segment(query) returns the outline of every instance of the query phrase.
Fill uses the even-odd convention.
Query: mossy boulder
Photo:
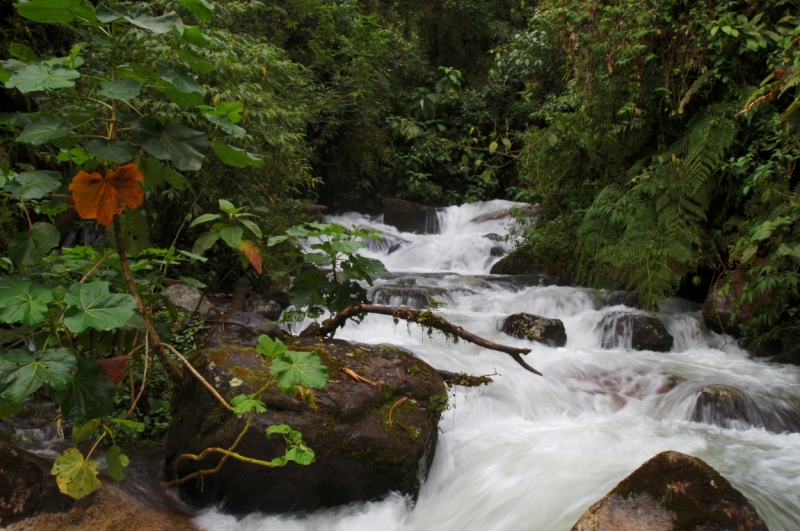
[[[511,253],[506,256],[494,264],[490,270],[490,274],[517,275],[547,275],[548,272],[546,268],[538,264],[530,257],[517,253]]]
[[[0,439],[0,528],[4,528],[12,523],[40,513],[68,511],[74,506],[75,500],[60,493],[53,476],[50,475],[51,464],[45,460]]]
[[[226,510],[240,514],[254,511],[279,512],[310,510],[362,500],[378,499],[392,491],[416,496],[434,455],[439,417],[447,396],[441,377],[435,370],[403,349],[390,346],[373,346],[311,337],[285,341],[291,350],[316,351],[330,372],[325,389],[313,390],[318,410],[272,386],[261,397],[268,409],[266,413],[254,415],[251,427],[236,449],[242,455],[262,460],[270,460],[284,454],[285,444],[281,436],[265,437],[265,429],[271,425],[287,424],[302,433],[304,440],[316,455],[316,462],[307,467],[291,462],[284,467],[268,468],[229,459],[218,472],[184,484],[181,489],[191,500],[201,505],[224,502]],[[166,476],[174,478],[172,463],[179,454],[200,452],[209,447],[229,448],[246,422],[224,409],[195,378],[187,377],[175,391],[172,420],[167,434]],[[269,364],[252,347],[225,346],[196,352],[190,361],[227,401],[240,394],[255,392],[270,379]],[[200,468],[213,468],[219,461],[219,456],[212,456],[200,463],[184,461],[177,468],[182,477]],[[341,371],[346,368],[375,384],[359,382]]]
[[[502,324],[501,331],[511,336],[532,341],[540,342],[552,347],[562,347],[566,344],[567,338],[563,322],[557,319],[553,319],[525,313],[519,313],[507,317]]]
[[[641,351],[668,352],[672,349],[674,340],[660,320],[653,316],[622,313],[612,313],[604,316],[597,327],[601,334],[601,348],[630,348]]]
[[[751,427],[763,428],[774,433],[793,432],[800,432],[800,402],[790,398],[774,398],[755,400],[742,390],[726,385],[707,385],[702,388],[698,394],[690,416],[690,420],[732,429],[747,429]]]
[[[761,313],[767,312],[781,299],[780,295],[773,292],[768,292],[755,296],[752,301],[737,304],[736,299],[743,293],[747,283],[753,280],[744,270],[733,270],[727,278],[723,277],[713,285],[703,304],[702,310],[703,320],[707,328],[717,333],[725,333],[739,338],[742,334],[739,325],[753,325]]]
[[[573,527],[572,531],[765,531],[767,527],[747,499],[714,469],[698,458],[668,450],[653,457],[621,482],[608,494],[590,507]]]

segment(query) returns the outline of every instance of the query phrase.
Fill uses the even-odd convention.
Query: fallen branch
[[[541,376],[542,374],[522,360],[521,355],[530,353],[530,349],[513,347],[495,343],[480,337],[465,330],[461,327],[453,324],[429,310],[412,310],[406,307],[395,307],[358,303],[354,303],[323,322],[317,333],[320,337],[333,336],[338,328],[343,327],[349,318],[354,317],[361,313],[373,313],[392,316],[396,324],[401,319],[418,324],[428,329],[429,336],[434,328],[440,331],[447,337],[452,339],[456,342],[459,338],[487,349],[498,351],[508,354],[519,364],[528,371]]]
[[[487,385],[493,382],[491,376],[498,374],[486,375],[476,376],[464,373],[457,373],[441,370],[437,370],[437,371],[447,385],[453,386],[474,387],[483,385]]]

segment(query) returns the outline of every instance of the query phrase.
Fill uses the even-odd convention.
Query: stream
[[[796,531],[800,526],[800,433],[775,433],[754,425],[784,425],[800,431],[800,368],[753,360],[729,338],[709,332],[701,324],[700,306],[677,298],[663,302],[658,315],[675,340],[671,353],[625,350],[625,336],[611,342],[616,347],[605,350],[601,319],[610,313],[646,313],[626,306],[603,306],[603,294],[582,288],[538,285],[534,279],[487,275],[492,264],[501,258],[490,255],[492,247],[507,247],[483,235],[507,233],[508,219],[486,219],[514,205],[502,200],[447,208],[438,214],[441,235],[406,234],[358,213],[326,218],[349,227],[354,224],[384,230],[385,238],[362,251],[364,255],[382,260],[393,277],[376,280],[370,296],[384,304],[415,304],[424,292],[433,295],[444,318],[494,342],[532,348],[525,361],[544,373],[543,378],[522,370],[509,356],[462,342],[450,345],[442,336],[427,337],[419,328],[395,325],[389,317],[370,315],[361,324],[349,323],[336,337],[366,343],[391,343],[405,348],[438,369],[477,375],[497,373],[490,387],[452,389],[449,410],[443,414],[433,466],[416,502],[400,495],[299,516],[250,515],[239,519],[214,509],[204,510],[194,521],[206,531],[356,531],[511,530],[568,531],[588,507],[649,458],[662,451],[674,450],[698,456],[722,474],[753,503],[771,531]],[[499,322],[509,314],[525,312],[563,320],[568,335],[565,348],[553,348],[500,334]],[[746,396],[750,422],[731,420],[714,423],[692,422],[699,393],[706,385],[727,385]]]

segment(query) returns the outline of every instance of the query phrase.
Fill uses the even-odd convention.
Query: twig
[[[99,267],[103,263],[104,263],[106,259],[117,251],[111,248],[105,255],[104,254],[98,262],[94,264],[90,270],[83,276],[79,282],[81,284],[85,282]]]
[[[359,375],[352,370],[346,367],[342,367],[340,371],[357,381],[360,382],[366,383],[373,386],[377,386],[376,382],[373,382],[366,378]]]
[[[145,341],[144,345],[145,349],[143,374],[139,392],[138,394],[132,402],[129,410],[125,417],[125,418],[129,418],[132,416],[137,404],[141,397],[144,392],[147,379],[147,374],[149,354],[148,341],[148,337],[149,336],[145,335]],[[134,365],[131,363],[131,367]]]
[[[186,367],[214,396],[224,407],[230,411],[234,410],[227,402],[196,370],[185,357],[178,352],[175,348],[170,345],[165,343],[163,346],[168,349],[182,361]]]
[[[6,418],[0,417],[0,421],[14,428],[19,429],[37,429],[42,427],[48,424],[61,418],[62,414],[63,413],[59,412],[53,417],[45,421],[39,423],[35,425],[29,426],[18,424]]]
[[[392,415],[394,411],[408,399],[408,397],[403,397],[393,404],[393,405],[390,409],[388,416],[388,420],[387,424],[389,428],[393,427],[392,419]]]
[[[400,319],[416,323],[424,327],[441,330],[446,336],[453,336],[488,349],[509,354],[517,363],[530,372],[542,376],[542,373],[530,366],[521,358],[521,354],[527,354],[532,350],[528,349],[506,346],[489,341],[465,330],[461,327],[454,325],[443,318],[428,310],[412,310],[406,307],[395,307],[357,303],[353,303],[330,319],[325,320],[319,330],[318,335],[323,337],[333,335],[338,328],[343,327],[348,319],[362,313],[373,313],[392,316],[396,323]]]

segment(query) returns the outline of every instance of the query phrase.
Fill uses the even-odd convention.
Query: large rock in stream
[[[254,415],[251,427],[236,449],[242,455],[262,460],[270,460],[284,454],[285,444],[281,436],[265,437],[265,431],[268,426],[284,423],[301,432],[305,441],[316,453],[316,462],[306,467],[292,462],[283,467],[268,468],[229,459],[218,473],[203,476],[203,481],[190,481],[182,486],[182,491],[201,506],[224,501],[226,510],[239,514],[255,511],[279,512],[309,510],[361,500],[377,499],[392,491],[416,495],[431,463],[436,445],[438,421],[447,397],[442,379],[435,370],[406,351],[392,346],[372,346],[336,340],[321,340],[311,337],[285,341],[291,350],[317,352],[329,371],[329,381],[324,389],[314,391],[318,412],[273,386],[261,395],[269,411]],[[198,453],[209,447],[230,447],[246,421],[225,410],[195,378],[187,377],[176,390],[173,405],[173,416],[167,436],[166,469],[168,477],[172,472],[172,461],[182,453]],[[191,359],[194,366],[228,400],[239,394],[256,392],[270,377],[269,364],[251,347],[226,345],[196,352]],[[182,476],[199,469],[198,463],[183,461],[178,472]],[[346,368],[377,385],[356,381],[341,371]],[[202,468],[214,468],[220,457],[210,457],[202,463]]]
[[[571,531],[767,531],[766,525],[746,498],[721,475],[700,459],[674,451],[667,451],[654,456],[621,482],[608,494],[590,507],[573,527]]]
[[[668,352],[672,349],[674,339],[668,332],[665,327],[657,317],[616,312],[605,315],[597,326],[601,336],[601,348],[630,348],[641,351]]]
[[[746,284],[751,280],[743,270],[735,270],[730,273],[730,279],[721,278],[713,285],[703,304],[702,313],[705,325],[711,330],[717,333],[726,333],[736,337],[741,337],[740,325],[747,325],[755,322],[759,314],[769,310],[777,294],[768,292],[758,295],[750,302],[743,302],[737,306],[736,300],[743,292]],[[726,284],[731,284],[726,293],[725,289]]]
[[[563,322],[557,319],[553,319],[525,313],[518,313],[510,316],[505,319],[501,327],[501,331],[513,337],[535,341],[545,344],[552,347],[562,347],[566,344],[567,338]]]
[[[391,198],[386,201],[384,208],[384,224],[393,226],[402,232],[422,234],[437,234],[441,232],[436,208],[395,198]]]

